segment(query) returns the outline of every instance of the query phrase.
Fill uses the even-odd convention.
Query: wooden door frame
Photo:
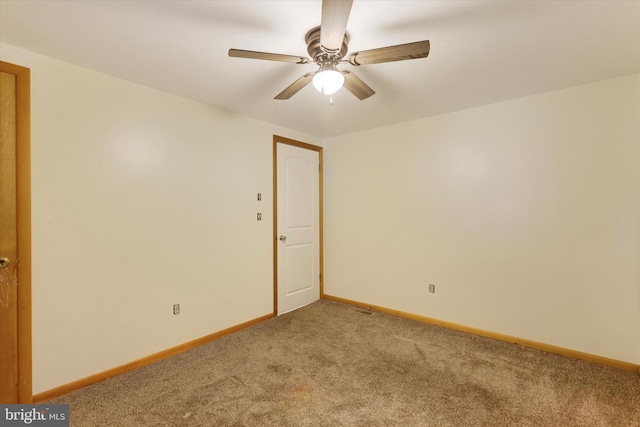
[[[319,227],[319,271],[320,275],[319,292],[320,299],[324,298],[323,247],[323,147],[302,142],[276,135],[273,138],[273,263],[273,269],[274,275],[273,279],[274,287],[274,316],[278,315],[278,246],[277,185],[277,144],[279,143],[318,152],[319,164]]]
[[[0,71],[6,73],[14,75],[16,79],[16,170],[17,246],[18,260],[17,271],[19,283],[17,288],[18,318],[18,394],[19,403],[32,403],[32,331],[31,250],[31,185],[30,150],[30,69],[9,63],[0,61]]]

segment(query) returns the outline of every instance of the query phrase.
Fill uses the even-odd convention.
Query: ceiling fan
[[[331,95],[343,86],[361,100],[368,98],[376,92],[350,71],[337,69],[338,65],[344,63],[356,66],[428,57],[431,43],[427,40],[351,53],[345,58],[348,48],[349,39],[346,28],[353,0],[323,0],[322,7],[321,26],[313,28],[306,34],[305,39],[307,50],[311,58],[299,56],[234,49],[230,49],[228,53],[230,57],[235,57],[266,60],[303,64],[316,63],[319,67],[318,71],[306,73],[285,89],[273,99],[279,100],[288,99],[311,82],[317,90],[324,94]]]

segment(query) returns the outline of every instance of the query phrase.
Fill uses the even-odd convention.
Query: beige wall
[[[640,74],[620,78],[325,140],[325,293],[625,361],[640,364]],[[436,294],[427,293],[428,283],[436,284]]]
[[[1,45],[0,59],[31,68],[32,84],[33,305],[33,375],[35,394],[273,312],[272,245],[272,137],[274,133],[311,143],[320,143],[318,139],[137,85],[8,46]],[[176,317],[172,314],[172,305],[180,302],[182,313]],[[263,202],[256,202],[256,192],[263,192]],[[263,222],[256,222],[257,211],[263,212]]]

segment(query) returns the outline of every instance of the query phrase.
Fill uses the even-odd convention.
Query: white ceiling
[[[345,64],[378,93],[362,102],[344,89],[334,95],[334,105],[310,85],[285,102],[272,98],[305,72],[316,70],[316,66],[227,57],[228,48],[235,48],[306,56],[305,32],[321,23],[321,0],[296,1],[88,0],[0,0],[0,41],[131,81],[318,136],[327,137],[620,76],[640,72],[640,1],[480,1],[387,1],[355,0],[347,27],[350,52],[428,39],[432,48],[428,58],[408,61],[352,67]]]

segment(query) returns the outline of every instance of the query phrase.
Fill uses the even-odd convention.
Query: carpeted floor
[[[371,316],[354,311],[339,303],[322,300],[311,305],[173,357],[61,397],[48,403],[70,403],[71,426],[439,426],[640,426],[640,379],[638,375],[388,315],[377,313]]]

